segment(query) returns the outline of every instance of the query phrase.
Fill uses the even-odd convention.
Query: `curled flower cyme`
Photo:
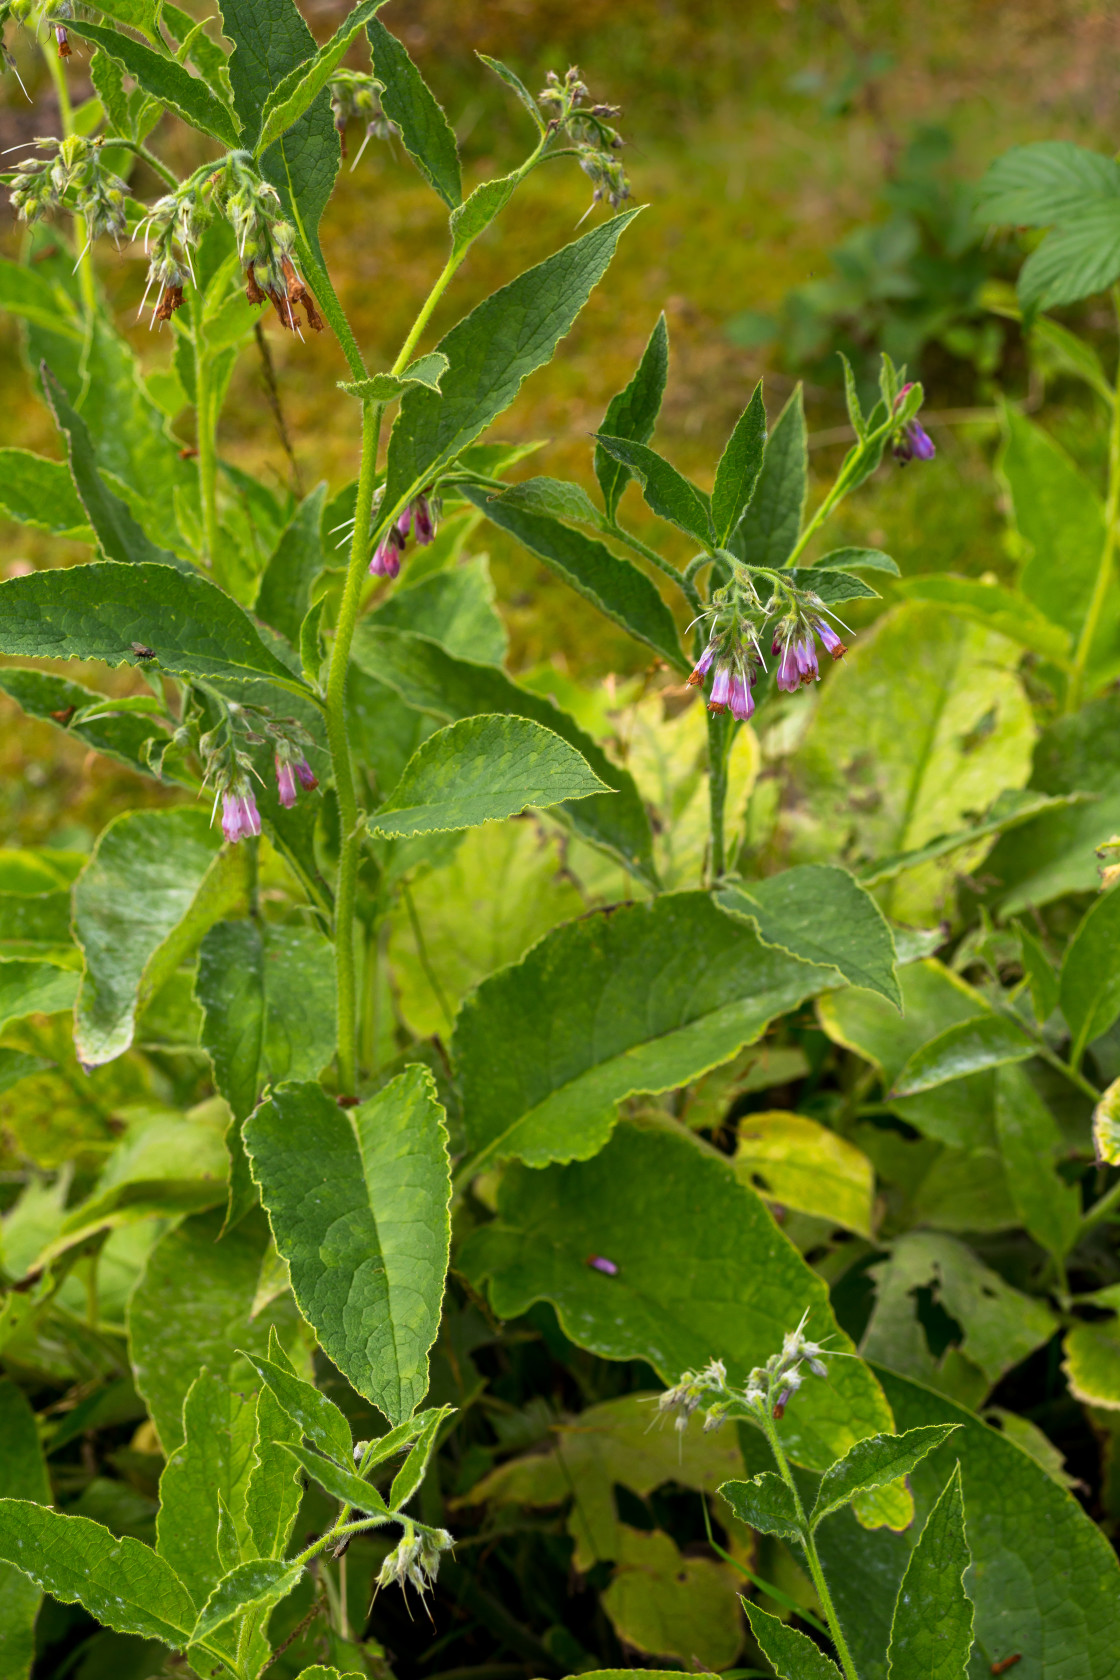
[[[378,1589],[395,1583],[403,1589],[410,1584],[422,1597],[437,1579],[441,1555],[454,1546],[453,1536],[445,1529],[420,1529],[408,1522],[401,1541],[384,1559],[377,1581]]]

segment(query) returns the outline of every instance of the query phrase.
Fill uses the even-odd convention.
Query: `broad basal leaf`
[[[637,1128],[627,1122],[593,1160],[537,1171],[518,1165],[507,1170],[500,1183],[497,1220],[474,1233],[460,1252],[460,1267],[475,1284],[488,1279],[492,1306],[501,1318],[517,1317],[542,1298],[554,1303],[567,1336],[605,1359],[647,1359],[667,1383],[719,1356],[736,1384],[780,1346],[783,1334],[810,1308],[809,1334],[841,1348],[823,1282],[807,1267],[761,1203],[720,1156],[681,1132]],[[780,1425],[783,1440],[800,1461],[823,1469],[858,1439],[893,1427],[877,1385],[859,1360],[833,1360],[827,1381],[807,1381]],[[610,1260],[616,1270],[609,1274],[588,1265],[589,1255]]]
[[[799,386],[782,412],[766,444],[763,465],[749,509],[727,543],[734,555],[749,564],[773,567],[784,567],[799,534],[807,487],[808,460],[802,392]]]
[[[220,834],[211,828],[205,810],[187,808],[121,814],[102,832],[92,857],[74,887],[74,930],[87,964],[76,1008],[75,1045],[86,1065],[99,1065],[124,1052],[131,1042],[137,1013],[201,939],[207,929],[236,903],[244,891],[244,864],[232,850],[222,850]]]
[[[385,114],[398,127],[402,143],[422,173],[449,208],[454,209],[462,200],[461,176],[456,139],[446,116],[419,73],[401,42],[386,29],[379,18],[371,18],[367,25],[375,75],[384,84],[379,97]]]
[[[203,575],[178,573],[164,564],[107,562],[42,571],[0,582],[0,651],[19,657],[97,659],[113,666],[145,663],[135,648],[152,649],[157,669],[183,676],[243,681],[264,677],[302,695],[307,689],[265,645],[246,612]]]
[[[516,815],[531,806],[545,808],[566,800],[576,800],[609,791],[576,749],[554,732],[528,719],[497,715],[483,715],[461,720],[429,736],[409,762],[397,787],[370,820],[371,830],[388,838],[406,838],[421,834],[458,830]]]
[[[725,546],[750,503],[762,468],[766,438],[766,413],[760,380],[747,407],[734,429],[717,466],[711,501],[711,515],[718,546]]]
[[[1026,596],[1002,585],[943,573],[900,580],[899,591],[905,598],[933,602],[985,626],[1060,665],[1068,665],[1071,643],[1070,631],[1055,623]]]
[[[652,436],[663,397],[667,378],[669,343],[665,316],[661,313],[633,376],[627,386],[610,401],[599,430],[609,436],[647,444]],[[597,444],[594,457],[594,469],[602,491],[608,519],[613,519],[622,493],[631,476],[630,468]]]
[[[628,211],[600,225],[493,294],[453,328],[437,347],[450,361],[438,394],[416,386],[403,397],[390,440],[384,506],[387,512],[419,491],[511,403],[527,375],[548,361],[608,265],[620,235],[637,211]]]
[[[741,883],[716,894],[720,907],[728,913],[751,921],[764,942],[808,961],[837,968],[849,984],[875,991],[901,1009],[894,942],[891,929],[874,899],[841,867],[817,865],[796,867],[769,878]]]
[[[428,1353],[437,1332],[448,1256],[450,1179],[445,1126],[429,1071],[415,1064],[356,1109],[343,1110],[315,1084],[284,1086],[245,1123],[245,1141],[280,1252],[288,1262],[295,1296],[325,1350],[361,1394],[374,1401],[394,1424],[407,1419],[423,1397],[428,1384]]]
[[[612,437],[603,432],[596,434],[596,445],[627,469],[628,474],[638,479],[647,503],[653,511],[707,548],[715,541],[712,520],[707,500],[701,491],[673,467],[667,460],[646,444],[631,440]]]
[[[958,1464],[928,1518],[903,1577],[893,1619],[888,1657],[889,1680],[965,1680],[973,1639],[973,1607],[962,1580],[971,1560],[965,1534],[960,1468]]]
[[[651,580],[628,560],[612,553],[602,542],[566,525],[557,518],[525,507],[509,493],[496,498],[467,487],[465,495],[493,521],[546,563],[609,618],[654,650],[680,670],[688,668],[673,617]]]
[[[231,148],[238,144],[239,125],[233,113],[210,89],[204,80],[194,77],[177,61],[116,30],[97,24],[68,19],[67,25],[76,34],[100,48],[117,61],[145,92],[158,100],[188,124]]]
[[[762,1032],[770,1020],[831,983],[829,972],[763,945],[750,929],[722,914],[704,893],[682,893],[577,921],[546,936],[521,962],[491,977],[464,1003],[455,1026],[454,1051],[462,1085],[468,1147],[488,1159],[517,1157],[539,1167],[552,1160],[586,1159],[603,1146],[610,1134],[619,1100],[636,1093],[668,1090],[725,1061]]]
[[[669,1535],[622,1526],[619,1562],[614,1576],[599,1600],[624,1646],[649,1655],[678,1658],[703,1668],[725,1669],[733,1662],[742,1644],[742,1628],[735,1601],[735,1575],[728,1565],[711,1558],[682,1555]]]

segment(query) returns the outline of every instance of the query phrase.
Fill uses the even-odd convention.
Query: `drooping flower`
[[[314,790],[319,783],[305,756],[294,749],[289,742],[283,739],[277,748],[274,759],[278,793],[281,804],[288,810],[294,806],[298,797],[297,780],[306,790]]]
[[[719,652],[720,642],[718,637],[714,633],[708,643],[687,680],[688,685],[695,686],[700,686],[706,676]]]
[[[441,1554],[450,1549],[454,1543],[451,1534],[443,1529],[416,1531],[409,1522],[400,1543],[386,1556],[378,1577],[378,1589],[395,1583],[403,1588],[410,1583],[422,1596],[437,1579]]]
[[[259,836],[261,832],[261,822],[252,788],[246,777],[237,777],[222,794],[222,828],[225,839],[232,844],[243,838]]]
[[[908,421],[895,435],[892,446],[894,457],[903,465],[915,458],[924,461],[934,459],[937,449],[916,417]],[[903,386],[896,400],[896,410],[913,386],[913,381]]]
[[[403,508],[394,522],[384,534],[374,553],[368,568],[372,575],[394,578],[399,574],[401,557],[411,534],[420,546],[427,546],[434,538],[441,509],[439,498],[431,498],[427,493],[421,493]]]
[[[293,808],[297,799],[297,791],[294,770],[291,763],[277,754],[275,760],[278,795],[281,805],[286,809]]]
[[[827,652],[831,654],[834,660],[843,657],[847,650],[846,646],[833,628],[823,618],[819,618],[813,622],[812,627]]]
[[[400,558],[406,540],[401,536],[398,525],[394,523],[385,534],[373,554],[368,569],[371,575],[396,579],[400,570]]]

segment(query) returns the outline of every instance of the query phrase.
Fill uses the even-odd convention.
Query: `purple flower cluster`
[[[260,836],[261,830],[261,821],[252,788],[246,779],[241,777],[227,788],[222,796],[222,828],[224,837],[231,845],[243,838]]]
[[[296,780],[306,790],[313,790],[318,787],[318,780],[305,756],[277,750],[275,757],[275,767],[279,801],[286,810],[296,805],[297,791]]]
[[[832,627],[822,617],[790,624],[780,629],[772,644],[772,653],[779,661],[776,679],[778,688],[787,693],[794,693],[803,685],[820,680],[814,636],[819,637],[825,649],[836,659],[842,657],[847,650],[845,645]]]
[[[426,494],[421,494],[405,507],[381,540],[369,564],[369,574],[394,579],[400,572],[400,559],[410,534],[414,534],[417,545],[425,546],[429,545],[435,536],[436,521],[431,503]]]
[[[924,461],[932,460],[936,453],[935,444],[915,417],[909,421],[896,433],[892,447],[895,458],[903,465],[913,459]],[[912,388],[912,382],[903,386],[896,400],[896,408]]]
[[[708,706],[710,712],[718,714],[728,709],[737,721],[747,721],[755,709],[752,691],[755,680],[755,670],[739,648],[721,652],[721,638],[713,635],[687,681],[691,686],[700,686],[714,664],[714,674]]]

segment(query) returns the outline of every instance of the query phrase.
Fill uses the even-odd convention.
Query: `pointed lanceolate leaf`
[[[285,1443],[284,1451],[332,1497],[364,1513],[389,1515],[389,1508],[381,1494],[352,1471],[298,1443]]]
[[[747,407],[734,428],[717,467],[712,493],[711,513],[718,546],[725,546],[750,503],[762,468],[766,437],[766,414],[760,380]]]
[[[281,1365],[259,1355],[247,1353],[246,1357],[282,1407],[299,1427],[303,1434],[331,1458],[348,1466],[352,1457],[352,1441],[350,1427],[337,1407],[315,1387]]]
[[[350,12],[333,36],[309,60],[293,69],[270,92],[261,116],[261,128],[254,149],[258,156],[296,124],[328,82],[354,37],[386,0],[362,0]]]
[[[647,444],[652,437],[667,381],[669,343],[665,315],[660,314],[635,373],[627,386],[610,401],[599,430],[610,436]],[[628,466],[597,443],[594,456],[594,469],[602,491],[608,519],[613,519],[622,493],[632,474]]]
[[[888,1680],[965,1680],[973,1641],[973,1606],[962,1582],[971,1559],[965,1534],[961,1471],[958,1463],[933,1509],[910,1558],[897,1596],[888,1654]]]
[[[467,488],[467,497],[501,528],[509,532],[616,623],[655,650],[672,665],[684,671],[690,664],[684,657],[673,617],[652,581],[628,560],[614,554],[601,542],[561,522],[554,514],[526,506],[516,493],[522,486],[498,498]]]
[[[284,1086],[245,1123],[245,1142],[281,1255],[287,1260],[296,1299],[327,1353],[357,1390],[378,1405],[393,1424],[405,1421],[423,1397],[428,1383],[428,1353],[438,1329],[449,1247],[450,1172],[443,1115],[427,1068],[412,1066],[358,1108],[343,1110],[315,1084]]]
[[[0,1498],[0,1561],[11,1563],[30,1577],[40,1588],[62,1603],[80,1603],[88,1613],[114,1632],[132,1634],[183,1649],[195,1619],[195,1609],[186,1590],[168,1564],[149,1547],[132,1538],[117,1538],[108,1528],[80,1515],[63,1515],[43,1505],[23,1499]]]
[[[863,1490],[885,1485],[908,1473],[953,1432],[955,1424],[921,1426],[899,1435],[877,1435],[856,1443],[847,1454],[827,1471],[822,1479],[810,1520],[813,1528],[824,1518],[848,1503]]]
[[[481,52],[476,52],[476,57],[512,89],[532,118],[539,131],[543,134],[546,126],[537,103],[519,77],[503,63]]]
[[[395,1513],[407,1503],[422,1481],[429,1461],[437,1443],[441,1426],[454,1409],[449,1406],[430,1410],[425,1416],[425,1420],[405,1461],[394,1478],[389,1495],[389,1506]]]
[[[528,719],[497,715],[483,715],[461,720],[428,737],[409,761],[398,785],[368,823],[372,831],[385,837],[401,839],[423,834],[455,831],[520,814],[530,807],[543,808],[609,791],[578,751],[554,732]]]
[[[1060,976],[1060,1005],[1074,1038],[1072,1059],[1077,1065],[1087,1044],[1110,1028],[1120,1012],[1120,894],[1114,890],[1105,894],[1090,906],[1067,947]]]
[[[601,432],[595,435],[597,443],[606,454],[620,462],[640,483],[645,500],[655,514],[673,524],[706,548],[713,543],[712,521],[706,499],[701,491],[652,448],[636,441],[616,438]]]
[[[245,1527],[258,1557],[278,1559],[285,1555],[305,1489],[286,1448],[299,1440],[299,1427],[279,1404],[271,1390],[265,1387],[255,1396],[256,1439],[251,1470],[245,1496]]]
[[[293,1590],[303,1571],[303,1564],[293,1564],[281,1559],[268,1560],[264,1559],[240,1563],[218,1582],[199,1613],[191,1634],[192,1643],[208,1639],[241,1611],[250,1607],[263,1610],[275,1605]]]
[[[456,325],[436,347],[450,362],[438,393],[414,386],[403,398],[390,440],[384,507],[387,513],[418,492],[512,403],[525,377],[548,361],[609,264],[622,231],[638,212],[634,209],[603,223],[493,294]]]
[[[990,1012],[953,1025],[935,1037],[912,1055],[896,1077],[890,1094],[895,1097],[910,1096],[976,1072],[1028,1059],[1037,1053],[1038,1045],[1028,1032],[1011,1017]]]
[[[461,174],[456,139],[445,114],[416,68],[403,45],[377,18],[372,18],[367,25],[375,75],[384,86],[379,99],[385,114],[399,129],[402,143],[422,173],[449,208],[454,209],[462,200]]]
[[[808,465],[807,442],[802,394],[799,386],[782,412],[767,441],[763,466],[749,509],[730,538],[728,548],[745,563],[775,568],[784,566],[798,538],[807,489]]]
[[[1009,1064],[997,1069],[995,1111],[996,1133],[1008,1189],[1026,1231],[1052,1255],[1064,1256],[1078,1239],[1081,1220],[1081,1198],[1079,1185],[1066,1183],[1056,1169],[1056,1159],[1064,1151],[1057,1123],[1023,1066]]]
[[[187,575],[162,564],[106,562],[38,572],[0,582],[0,652],[18,657],[100,660],[112,666],[149,664],[172,675],[241,681],[264,677],[302,695],[308,690],[267,647],[244,609],[201,574]],[[154,651],[154,662],[136,652],[136,646]]]
[[[780,1680],[840,1680],[840,1672],[833,1661],[825,1655],[809,1636],[788,1625],[744,1597],[742,1601],[755,1640]]]
[[[835,865],[801,865],[764,879],[746,882],[719,892],[716,899],[725,912],[752,920],[764,942],[808,961],[837,968],[849,984],[876,991],[900,1010],[902,1002],[897,976],[894,940],[891,928],[875,900],[847,871]]]
[[[467,487],[472,500],[478,495],[475,505],[482,507],[488,512],[497,503],[502,513],[511,510],[536,515],[544,515],[556,520],[584,523],[596,529],[603,529],[603,517],[580,484],[541,476],[536,476],[512,485],[498,496],[483,496]]]
[[[184,65],[119,31],[100,25],[68,18],[66,28],[104,51],[119,63],[144,91],[162,103],[189,125],[231,147],[238,145],[238,126],[232,110],[216,97],[204,81],[191,75]]]
[[[489,1159],[517,1157],[537,1167],[554,1160],[587,1159],[607,1142],[620,1100],[635,1094],[673,1089],[726,1060],[759,1035],[773,1018],[831,983],[831,971],[762,945],[752,929],[723,914],[703,892],[667,895],[648,905],[631,905],[558,928],[533,947],[522,961],[489,977],[464,1003],[455,1026],[454,1049],[462,1086],[467,1147]]]
[[[857,547],[846,547],[831,551],[813,562],[808,571],[837,570],[855,571],[866,570],[879,571],[896,577],[900,575],[898,564],[882,550]]]
[[[790,1489],[778,1474],[767,1471],[747,1480],[735,1480],[723,1483],[717,1491],[738,1519],[757,1531],[796,1541],[801,1539],[801,1526]]]

